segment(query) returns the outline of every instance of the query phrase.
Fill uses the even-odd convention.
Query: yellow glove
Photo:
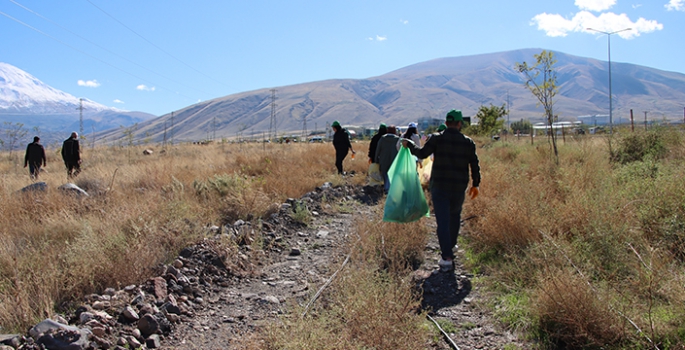
[[[469,191],[469,195],[472,200],[476,198],[479,194],[479,188],[477,187],[471,187],[471,189]]]

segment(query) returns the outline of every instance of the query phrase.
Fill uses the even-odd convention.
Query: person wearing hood
[[[379,127],[378,131],[372,138],[370,142],[368,155],[369,161],[369,163],[375,163],[375,157],[377,145],[381,137],[387,133],[387,127],[385,123],[381,123]]]
[[[461,214],[467,188],[471,179],[471,187],[468,192],[471,199],[478,197],[481,178],[479,162],[474,141],[460,132],[464,122],[461,110],[452,110],[446,114],[446,123],[447,128],[443,133],[432,136],[423,147],[419,147],[409,140],[403,140],[403,146],[409,148],[412,154],[422,159],[434,154],[434,158],[429,186],[437,224],[437,234],[441,250],[441,257],[438,263],[442,271],[450,271],[454,269],[454,254],[453,250],[456,245],[461,223]]]
[[[333,139],[333,145],[335,150],[336,156],[335,165],[339,174],[344,175],[343,166],[343,161],[346,157],[348,153],[348,150],[351,150],[352,154],[357,154],[352,147],[349,134],[347,130],[341,127],[341,125],[338,121],[334,121],[331,126],[334,132]]]
[[[398,153],[396,146],[397,143],[400,139],[396,132],[396,127],[392,125],[387,127],[387,133],[381,137],[376,148],[375,163],[379,163],[379,168],[384,180],[384,188],[386,194],[390,188],[390,183],[388,175],[388,171]]]

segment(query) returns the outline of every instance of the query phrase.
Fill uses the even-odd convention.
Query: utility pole
[[[174,113],[172,110],[171,115],[171,144],[173,147],[174,141]]]
[[[164,124],[163,142],[163,148],[167,147],[166,146],[167,138],[167,123],[165,119]]]
[[[510,105],[509,90],[507,90],[507,132],[505,135],[506,138],[511,130],[510,121],[509,110],[510,112]]]
[[[80,98],[79,101],[80,103],[78,108],[80,112],[79,127],[79,135],[83,135],[84,130],[83,127],[83,98]]]
[[[307,141],[307,126],[306,122],[307,116],[305,116],[307,115],[303,116],[303,124],[302,141],[305,142]]]
[[[276,127],[276,93],[277,89],[271,89],[271,113],[270,120],[269,137],[270,139],[275,138],[276,138],[277,134]],[[273,133],[273,138],[272,136]]]
[[[212,140],[214,141],[216,137],[216,116],[214,116],[213,121],[212,127],[213,129],[213,133]]]
[[[633,113],[633,109],[630,109],[630,113],[631,127],[631,132],[634,132],[634,122]]]

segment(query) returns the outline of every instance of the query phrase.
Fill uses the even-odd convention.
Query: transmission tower
[[[276,102],[275,102],[277,98],[276,95],[276,89],[271,89],[271,113],[270,120],[269,135],[269,139],[275,139],[277,135],[276,126]]]
[[[306,121],[307,117],[305,114],[303,117],[303,126],[302,137],[302,141],[305,142],[307,141],[307,123]]]
[[[79,135],[83,135],[84,130],[83,123],[83,98],[81,98],[79,99],[80,103],[79,108],[78,108],[80,112],[79,127]]]

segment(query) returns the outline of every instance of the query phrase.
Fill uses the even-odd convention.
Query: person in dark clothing
[[[71,136],[66,140],[63,143],[62,151],[61,152],[67,171],[68,178],[76,177],[81,171],[80,167],[81,161],[80,153],[80,149],[77,132],[72,132]]]
[[[39,175],[41,167],[46,165],[46,157],[44,147],[39,143],[40,139],[38,136],[35,136],[32,143],[28,144],[26,151],[25,156],[24,168],[29,167],[30,175],[32,179],[37,179]]]
[[[454,267],[454,256],[453,249],[456,245],[461,221],[460,217],[467,187],[469,183],[469,167],[472,186],[469,192],[471,199],[475,199],[479,193],[479,185],[481,180],[479,162],[474,141],[460,132],[463,125],[462,111],[452,109],[446,116],[446,124],[447,128],[443,133],[432,136],[423,147],[419,147],[409,140],[404,140],[403,145],[409,148],[414,155],[422,159],[434,154],[430,183],[429,185],[437,223],[437,233],[441,250],[440,268],[444,271],[451,271]]]
[[[387,133],[387,127],[385,123],[381,123],[379,127],[378,131],[372,138],[370,142],[368,156],[369,160],[369,164],[376,162],[374,161],[375,157],[377,145],[381,137]]]
[[[341,127],[340,123],[338,121],[334,121],[332,125],[332,129],[334,130],[333,143],[335,150],[336,154],[336,158],[335,165],[339,174],[343,175],[343,161],[346,157],[348,153],[348,150],[351,150],[353,155],[356,154],[352,147],[349,134],[347,130]]]
[[[384,180],[384,190],[386,194],[390,188],[390,183],[388,175],[388,171],[398,153],[396,146],[400,138],[396,133],[396,127],[392,125],[387,128],[387,133],[380,138],[376,149],[375,162],[379,164],[379,168]]]

